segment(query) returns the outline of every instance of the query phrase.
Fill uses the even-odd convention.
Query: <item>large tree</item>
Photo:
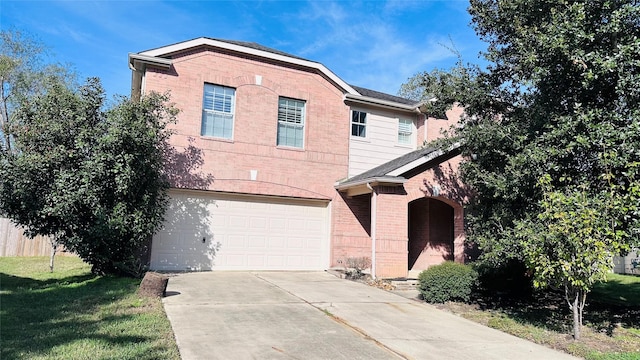
[[[22,101],[31,96],[42,93],[46,84],[52,79],[63,82],[70,86],[74,85],[75,75],[69,66],[65,66],[53,61],[47,47],[38,41],[34,36],[15,29],[0,31],[0,150],[13,151],[10,133],[10,127],[15,121],[13,115],[16,109]]]
[[[12,138],[12,150],[0,151],[0,210],[17,223],[26,227],[27,234],[50,236],[93,266],[94,273],[140,276],[144,267],[140,255],[152,235],[160,225],[166,208],[168,183],[163,172],[167,148],[166,141],[170,135],[165,126],[175,119],[177,110],[168,104],[166,95],[152,94],[135,102],[122,97],[111,109],[104,110],[104,93],[98,79],[91,79],[77,89],[55,79],[49,79],[38,94],[25,97],[14,114],[10,134]]]
[[[640,160],[640,16],[640,2],[630,0],[568,1],[516,0],[471,0],[470,12],[477,34],[489,44],[484,56],[490,63],[486,70],[468,69],[474,73],[462,87],[458,87],[459,100],[466,108],[466,116],[454,131],[454,140],[463,142],[463,151],[470,161],[465,162],[461,169],[463,179],[476,193],[467,210],[468,238],[482,248],[484,261],[496,264],[515,258],[522,260],[533,270],[535,283],[539,286],[551,285],[564,289],[575,319],[574,336],[579,339],[579,328],[586,295],[595,281],[602,281],[612,265],[612,258],[639,244]]]

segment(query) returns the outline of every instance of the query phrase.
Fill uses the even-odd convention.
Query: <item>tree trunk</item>
[[[581,335],[582,317],[583,310],[586,299],[586,293],[583,289],[565,284],[565,298],[567,302],[569,307],[572,311],[573,315],[573,334],[574,340],[579,340]]]
[[[579,291],[575,291],[573,303],[571,307],[573,311],[573,324],[574,340],[580,340],[581,320],[581,315],[580,300],[580,296]]]
[[[57,249],[57,243],[55,240],[51,240],[51,247],[50,262],[49,264],[50,268],[50,272],[53,272],[54,270],[54,259]]]

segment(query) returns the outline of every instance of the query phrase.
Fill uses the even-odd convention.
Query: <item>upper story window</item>
[[[405,145],[412,145],[413,124],[412,120],[408,119],[399,119],[398,126],[398,143]]]
[[[208,84],[204,84],[203,108],[201,130],[201,135],[227,139],[232,139],[234,123],[235,97],[235,89],[218,85]]]
[[[357,137],[366,137],[366,121],[367,113],[365,112],[357,111],[353,110],[351,118],[351,135]]]
[[[305,115],[305,101],[279,97],[278,113],[277,145],[284,146],[303,148]]]

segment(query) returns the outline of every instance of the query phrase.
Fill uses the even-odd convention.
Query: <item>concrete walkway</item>
[[[183,360],[200,359],[475,359],[575,359],[570,356],[480,325],[422,303],[362,284],[340,279],[324,272],[207,272],[181,274],[170,278],[167,290],[169,296],[163,299],[166,312],[171,322]]]

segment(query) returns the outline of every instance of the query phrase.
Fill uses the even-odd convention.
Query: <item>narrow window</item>
[[[398,126],[398,143],[401,144],[412,145],[413,122],[408,119],[399,119]]]
[[[367,113],[358,111],[352,111],[351,124],[351,135],[357,137],[366,137],[366,121]]]
[[[278,106],[278,118],[277,141],[277,145],[284,146],[303,148],[305,113],[305,101],[286,98],[280,98]]]
[[[232,139],[234,123],[235,93],[235,89],[218,85],[208,84],[204,85],[203,108],[201,130],[201,135],[227,139]]]

